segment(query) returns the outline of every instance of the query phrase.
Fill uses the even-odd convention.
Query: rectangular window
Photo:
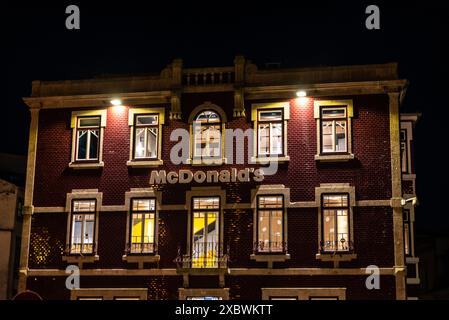
[[[70,254],[92,254],[94,247],[95,218],[96,212],[96,200],[73,200],[72,205],[72,214],[71,235]]]
[[[321,107],[321,153],[343,153],[347,152],[347,122],[346,107]]]
[[[132,199],[131,216],[131,241],[130,252],[135,254],[154,253],[155,251],[155,224],[156,204],[155,199]]]
[[[159,115],[153,114],[149,115],[136,115],[134,125],[134,159],[154,159],[158,158],[158,149],[159,119]]]
[[[77,136],[76,147],[76,160],[80,161],[89,160],[94,161],[98,161],[99,157],[100,126],[101,120],[101,116],[96,116],[94,117],[78,117],[77,119],[76,138]]]
[[[283,141],[284,137],[283,128],[283,112],[282,108],[277,110],[258,110],[258,156],[282,155],[284,151],[283,150]]]
[[[350,246],[349,239],[349,196],[346,194],[328,194],[322,196],[322,251],[348,251]]]
[[[411,255],[410,240],[410,211],[406,209],[403,210],[404,218],[403,216],[404,224],[404,243],[405,255]]]
[[[283,225],[284,209],[283,196],[279,195],[268,196],[258,196],[257,200],[258,234],[258,241],[257,246],[258,252],[281,252],[284,250],[283,231]]]
[[[400,132],[400,143],[401,161],[401,165],[402,173],[406,173],[408,172],[408,168],[407,149],[407,131],[404,129],[403,128]]]
[[[220,254],[219,231],[219,219],[220,201],[219,197],[195,197],[193,200],[193,224],[191,256],[192,256],[192,267],[199,268],[204,268],[206,267],[213,268],[218,266],[218,258]]]

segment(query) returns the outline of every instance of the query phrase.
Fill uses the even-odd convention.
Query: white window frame
[[[331,161],[346,161],[354,159],[354,155],[352,152],[352,129],[353,107],[353,102],[352,98],[347,100],[314,100],[314,117],[316,121],[317,139],[317,153],[314,160],[326,162]],[[322,108],[335,108],[337,109],[345,106],[346,110],[346,152],[330,152],[322,153],[322,121],[328,121],[322,119]],[[333,127],[333,136],[335,131]],[[331,121],[332,119],[328,120]]]
[[[265,163],[273,161],[280,162],[287,162],[291,159],[288,154],[288,122],[290,119],[290,101],[281,101],[283,102],[265,103],[256,103],[251,105],[251,119],[253,123],[253,128],[252,155],[251,153],[250,163]],[[267,110],[282,110],[282,148],[282,154],[259,154],[259,124],[264,122],[259,121],[259,113]],[[270,144],[270,153],[271,151],[271,142]]]
[[[128,112],[128,123],[130,130],[130,142],[129,159],[127,162],[127,166],[134,167],[139,167],[144,168],[151,167],[155,167],[163,165],[162,154],[162,146],[163,126],[165,123],[165,108],[139,108],[129,107]],[[136,126],[135,122],[138,116],[144,116],[146,115],[157,115],[158,119],[158,123],[157,126],[158,130],[157,145],[157,154],[156,158],[136,158],[134,148],[135,140]]]
[[[100,128],[101,128],[100,124],[101,120],[100,116],[91,116],[87,117],[77,117],[76,136],[76,151],[75,155],[76,159],[77,162],[90,161],[98,161],[99,157],[99,143],[101,138],[100,133]],[[79,153],[80,135],[80,131],[83,131],[82,130],[86,130],[87,132],[86,151],[86,157],[87,158],[83,159],[78,158]],[[96,157],[94,158],[90,158],[91,137],[92,133],[90,132],[94,129],[98,129],[98,143],[96,153]],[[84,127],[81,129],[81,120],[86,120],[89,119],[98,119],[99,121],[99,126]]]
[[[75,169],[95,169],[100,168],[104,166],[103,159],[103,152],[104,130],[106,126],[107,120],[107,109],[99,109],[97,110],[89,110],[73,111],[71,114],[72,143],[71,158],[71,162],[69,163],[69,167]],[[95,117],[100,117],[99,137],[98,146],[97,159],[78,159],[77,155],[78,151],[78,131],[79,123],[80,119],[87,118],[92,118]]]

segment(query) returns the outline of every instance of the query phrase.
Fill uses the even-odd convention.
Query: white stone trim
[[[281,163],[290,161],[290,158],[288,154],[288,120],[290,120],[290,101],[283,101],[281,102],[259,103],[253,103],[251,106],[251,120],[253,123],[253,150],[251,158],[249,163],[260,163],[264,164],[270,161],[273,161]],[[273,156],[258,156],[258,111],[265,109],[283,109],[283,157]]]
[[[94,110],[88,110],[72,111],[71,116],[72,141],[71,152],[71,160],[69,164],[69,168],[78,169],[96,169],[100,168],[104,166],[103,157],[104,130],[106,126],[107,120],[107,109],[98,109]],[[93,162],[89,162],[83,163],[83,160],[76,160],[77,130],[77,121],[78,117],[83,117],[85,116],[100,116],[100,136],[98,157],[98,161]]]
[[[347,161],[354,159],[354,155],[352,152],[352,129],[353,107],[353,99],[348,99],[346,100],[314,100],[314,117],[316,120],[317,146],[317,152],[315,156],[315,160],[324,162]],[[347,130],[347,150],[345,154],[335,154],[329,153],[321,154],[321,107],[331,107],[333,106],[346,106]]]
[[[130,191],[125,192],[125,203],[124,208],[127,213],[126,226],[126,233],[125,244],[129,243],[130,233],[131,207],[131,200],[134,198],[155,198],[155,205],[156,207],[154,223],[155,223],[154,238],[155,249],[153,253],[150,253],[144,256],[154,256],[154,260],[150,258],[137,260],[125,255],[124,254],[123,259],[131,263],[138,262],[139,268],[143,268],[143,262],[158,262],[160,258],[157,254],[158,250],[159,226],[159,213],[162,201],[161,196],[162,198],[161,192],[156,191],[152,188],[131,188]]]

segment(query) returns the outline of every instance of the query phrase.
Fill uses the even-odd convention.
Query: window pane
[[[323,249],[326,250],[335,250],[335,229],[334,210],[323,210]]]
[[[269,129],[270,125],[268,124],[259,124],[259,130],[258,134],[259,138],[259,154],[269,154],[270,150],[269,137]]]
[[[270,247],[269,245],[270,240],[270,236],[269,215],[269,211],[260,211],[259,213],[258,230],[258,245],[259,251],[269,251]]]
[[[333,134],[332,130],[333,124],[331,121],[323,121],[322,124],[322,133],[321,131],[322,137],[322,152],[332,152],[334,151],[333,144]]]
[[[136,119],[136,125],[157,125],[158,123],[158,116],[156,115],[146,115],[142,116],[137,116]]]
[[[133,199],[132,202],[132,210],[135,211],[154,211],[155,209],[155,199]]]
[[[336,210],[337,214],[337,236],[338,246],[338,250],[348,250],[349,246],[348,231],[348,210],[344,209],[345,210]]]
[[[211,157],[219,157],[221,154],[221,127],[218,125],[206,125],[194,124],[194,141],[195,145],[194,150],[194,156]]]
[[[271,217],[270,221],[271,227],[271,238],[270,240],[271,244],[270,249],[271,247],[271,251],[282,251],[283,235],[283,226],[282,217],[283,215],[281,210],[277,210],[275,211],[271,211]]]
[[[95,212],[95,207],[96,201],[94,200],[77,200],[73,201],[73,211],[76,212]]]
[[[99,131],[97,130],[89,130],[90,138],[89,155],[89,159],[97,159],[98,157],[98,149]]]
[[[282,124],[280,123],[275,123],[271,125],[271,140],[272,144],[271,148],[271,154],[282,154]]]
[[[341,118],[345,118],[346,116],[346,109],[344,108],[323,108],[322,111],[322,118],[324,119]]]
[[[79,127],[99,127],[100,125],[100,117],[95,117],[91,118],[79,118]]]
[[[219,209],[219,197],[209,197],[207,198],[194,198],[194,200],[193,205],[194,209]]]
[[[219,116],[216,112],[212,111],[206,111],[199,113],[195,120],[196,122],[205,123],[216,123],[221,121]]]
[[[404,225],[404,237],[405,253],[406,255],[410,255],[410,247],[409,230],[409,225],[410,224],[406,223]]]
[[[133,214],[132,217],[132,222],[131,239],[131,243],[134,244],[140,244],[142,241],[142,227],[143,219],[142,214]]]
[[[135,132],[136,132],[135,143],[135,158],[144,158],[145,156],[145,139],[146,129],[142,128],[137,128]]]
[[[346,121],[336,121],[335,124],[335,128],[336,132],[335,133],[336,141],[335,143],[336,147],[335,151],[338,152],[346,152]]]
[[[259,111],[259,121],[278,121],[282,120],[282,110],[272,110],[268,111]]]
[[[260,196],[259,199],[259,208],[282,208],[283,206],[283,197],[281,196]]]
[[[343,195],[345,194],[340,195],[339,194],[335,195],[323,195],[323,206],[326,207],[347,207],[348,205],[348,195]]]
[[[148,128],[147,131],[147,157],[150,158],[156,158],[157,156],[157,143],[158,129],[156,128]]]
[[[83,159],[87,159],[87,137],[88,131],[84,130],[80,130],[79,132],[78,130],[77,147],[78,147],[77,158],[78,159],[82,160]]]

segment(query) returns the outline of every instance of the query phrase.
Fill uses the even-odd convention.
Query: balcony
[[[316,259],[325,262],[333,262],[334,268],[339,268],[340,262],[347,262],[353,260],[357,258],[357,254],[354,253],[354,247],[352,241],[347,241],[342,237],[340,241],[321,241],[318,250],[320,251],[316,255]]]
[[[132,242],[126,244],[125,251],[122,260],[123,260],[129,263],[137,263],[139,269],[143,269],[145,263],[156,263],[160,261],[160,255],[157,254],[157,244],[145,242],[145,243]]]
[[[228,269],[229,253],[229,245],[224,250],[223,244],[215,242],[199,242],[193,244],[191,250],[191,254],[181,254],[181,248],[178,246],[178,255],[174,261],[179,271],[190,271],[196,269],[204,270],[208,269],[212,270],[223,269]]]
[[[76,242],[66,245],[64,252],[64,254],[61,259],[69,264],[78,264],[79,268],[82,268],[84,263],[93,263],[99,260],[99,256],[96,253],[96,243],[85,243]]]
[[[272,268],[274,262],[283,262],[290,259],[290,255],[287,250],[287,242],[282,242],[276,241],[272,242],[268,241],[258,241],[253,243],[253,254],[250,255],[250,259],[259,262],[266,262],[268,268]]]

